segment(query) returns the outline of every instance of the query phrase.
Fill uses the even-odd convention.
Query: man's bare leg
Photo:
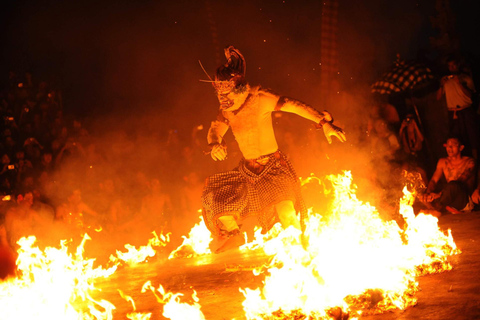
[[[231,235],[225,242],[225,243],[216,250],[215,253],[220,253],[229,250],[237,248],[245,244],[245,241],[233,216],[226,215],[228,216],[223,216],[218,219],[223,223],[224,227],[223,229],[230,233]]]
[[[283,228],[285,229],[289,227],[290,226],[294,226],[296,229],[301,230],[300,222],[297,216],[294,206],[293,202],[290,200],[284,200],[286,201],[282,201],[275,205],[275,208],[277,212],[278,216]]]
[[[292,226],[301,232],[301,225],[292,201],[291,200],[288,200],[277,203],[275,206],[276,211],[283,228],[285,229]],[[308,246],[308,242],[306,238],[303,233],[301,233],[298,240],[299,240],[305,250],[307,250]]]

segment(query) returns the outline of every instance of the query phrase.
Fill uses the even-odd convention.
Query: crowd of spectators
[[[16,242],[22,235],[50,233],[54,229],[58,238],[82,233],[88,228],[101,228],[106,232],[130,235],[135,230],[140,230],[148,235],[153,230],[166,233],[176,229],[180,239],[198,220],[201,194],[206,167],[201,161],[209,159],[203,154],[204,146],[199,147],[199,133],[204,127],[195,127],[186,143],[181,140],[176,130],[166,131],[162,139],[154,140],[155,149],[148,150],[156,156],[155,170],[149,170],[146,164],[131,158],[138,157],[139,153],[131,137],[127,137],[125,131],[119,130],[107,136],[98,137],[83,125],[85,119],[65,111],[62,100],[61,91],[44,82],[36,83],[29,72],[22,76],[10,71],[7,85],[2,88],[0,97],[1,129],[0,154],[2,158],[2,166],[0,174],[0,243],[16,249]]]

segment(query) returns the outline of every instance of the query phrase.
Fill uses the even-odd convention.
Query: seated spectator
[[[96,196],[95,210],[102,215],[102,227],[106,227],[108,229],[114,228],[125,223],[132,218],[129,206],[125,202],[123,197],[118,194],[116,184],[113,179],[105,179],[103,182],[99,183],[99,192]]]
[[[53,222],[55,217],[55,211],[53,207],[49,204],[48,204],[46,199],[41,193],[39,189],[33,189],[32,193],[33,195],[33,200],[32,209],[36,211],[43,220],[49,222]]]
[[[42,232],[42,227],[44,223],[36,211],[32,209],[33,201],[33,195],[30,191],[24,194],[25,195],[19,194],[17,197],[17,205],[8,210],[5,217],[5,225],[9,243],[12,248],[16,248],[16,242],[22,237],[32,235],[37,235]]]
[[[70,164],[78,164],[85,159],[86,154],[84,149],[82,145],[74,140],[73,138],[68,138],[68,139],[64,146],[60,150],[55,160],[55,167],[58,168],[68,162]]]
[[[388,127],[388,123],[384,120],[380,119],[377,119],[374,124],[375,134],[372,135],[372,152],[374,156],[377,160],[384,160],[391,161],[395,159],[396,152],[400,149],[400,145],[397,137],[395,133]]]
[[[5,153],[2,157],[1,161],[0,182],[0,192],[7,194],[11,194],[15,188],[16,178],[17,172],[16,172],[14,164],[11,163],[9,155]]]
[[[56,208],[55,219],[63,222],[70,226],[77,227],[75,228],[83,229],[86,224],[90,223],[93,219],[98,217],[98,214],[93,210],[85,203],[82,200],[81,190],[77,188],[72,191],[68,196],[66,202],[60,205]]]
[[[40,162],[41,154],[42,154],[43,146],[39,143],[35,137],[29,137],[24,141],[23,146],[23,147],[25,151],[25,158],[31,161],[31,163],[35,166]]]
[[[142,220],[146,226],[151,226],[154,230],[154,228],[159,227],[165,224],[166,220],[170,220],[170,216],[172,205],[169,195],[162,190],[162,186],[159,179],[152,179],[150,183],[150,190],[142,199],[140,214]]]
[[[464,147],[457,137],[448,138],[444,146],[447,152],[448,157],[439,159],[436,169],[430,181],[424,194],[419,195],[419,200],[424,204],[427,209],[426,213],[428,213],[438,217],[447,212],[456,214],[471,210],[473,206],[469,198],[473,188],[475,177],[474,173],[475,165],[474,159],[470,157],[460,155]],[[439,182],[443,177],[447,183],[440,189]]]
[[[26,177],[31,176],[33,175],[34,169],[32,163],[27,159],[25,159],[24,152],[23,150],[18,150],[15,154],[15,161],[13,164],[15,168],[17,174],[16,181],[16,187],[20,186]]]
[[[38,175],[39,177],[41,173],[45,171],[50,174],[52,173],[54,168],[53,165],[53,157],[52,152],[48,150],[44,150],[41,156],[41,160],[39,164],[36,168],[37,173],[38,171]]]

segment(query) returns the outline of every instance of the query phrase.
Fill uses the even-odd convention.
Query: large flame
[[[106,278],[116,271],[116,266],[106,269],[93,267],[94,259],[83,259],[83,248],[86,240],[90,239],[86,233],[82,242],[77,249],[75,255],[68,253],[67,241],[62,241],[59,248],[48,247],[43,251],[33,245],[37,239],[33,236],[21,238],[18,242],[19,246],[17,264],[19,276],[0,283],[0,306],[2,319],[111,319],[112,312],[115,308],[111,303],[105,300],[96,300],[91,296],[95,290],[94,280],[100,277]]]
[[[331,211],[328,215],[310,214],[304,238],[294,228],[289,228],[262,244],[266,254],[273,256],[264,281],[264,287],[255,289],[240,289],[246,298],[243,304],[247,319],[281,318],[289,316],[304,315],[313,319],[338,317],[343,314],[348,314],[351,319],[367,313],[372,314],[394,309],[404,309],[416,303],[415,293],[419,290],[415,275],[452,269],[447,261],[447,257],[458,252],[449,231],[447,236],[439,230],[436,219],[422,214],[415,216],[410,205],[415,194],[406,193],[399,205],[408,227],[403,231],[395,221],[383,221],[375,207],[360,201],[356,198],[350,171],[343,175],[328,177],[334,187],[334,198]]]

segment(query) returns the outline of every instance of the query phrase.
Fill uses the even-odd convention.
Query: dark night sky
[[[37,80],[45,79],[63,89],[67,106],[79,113],[97,114],[122,113],[148,114],[154,111],[176,121],[203,121],[215,115],[217,103],[210,85],[197,81],[206,78],[198,64],[199,59],[211,74],[223,59],[222,50],[225,45],[232,44],[241,49],[247,60],[247,77],[251,83],[257,83],[314,104],[319,102],[316,88],[319,83],[319,52],[321,1],[217,1],[213,0],[191,1],[149,1],[33,1],[9,0],[2,13],[2,48],[1,65],[2,79],[6,78],[8,70],[24,71],[31,70]],[[388,68],[398,52],[405,58],[414,58],[418,49],[428,45],[428,37],[434,35],[427,17],[435,13],[434,0],[415,0],[396,1],[374,0],[365,1],[339,0],[339,48],[341,81],[344,88],[367,85]],[[462,29],[474,28],[474,17],[472,13],[459,20]],[[462,11],[474,1],[459,1],[458,11]],[[471,42],[467,42],[466,49],[472,50]]]

